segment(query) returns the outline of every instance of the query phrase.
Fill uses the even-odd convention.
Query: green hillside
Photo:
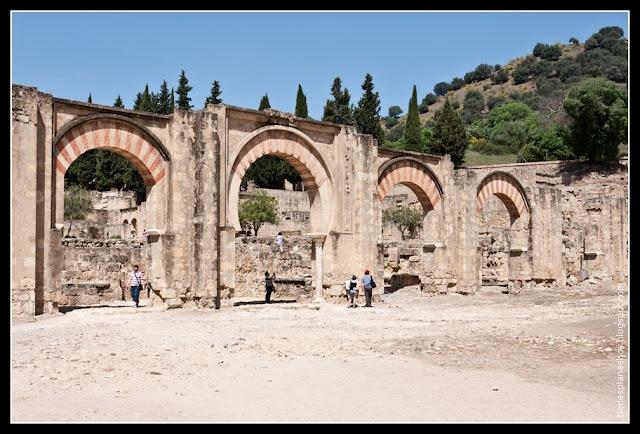
[[[435,113],[442,108],[447,98],[463,121],[469,137],[469,144],[465,160],[465,165],[480,164],[498,164],[493,162],[533,161],[551,159],[576,158],[567,138],[571,134],[572,120],[563,106],[571,88],[590,78],[602,78],[611,81],[628,93],[627,86],[628,56],[627,41],[619,27],[605,27],[582,43],[572,37],[569,44],[553,44],[537,43],[530,53],[501,65],[480,65],[474,70],[435,85],[434,90],[420,97],[420,119],[423,129],[423,152],[433,152],[429,145],[433,130]],[[385,147],[397,149],[405,149],[404,135],[406,116],[400,117],[384,117]],[[502,113],[492,112],[503,105]]]

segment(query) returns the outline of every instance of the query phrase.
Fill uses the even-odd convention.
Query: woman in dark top
[[[265,282],[266,294],[265,301],[266,303],[270,303],[271,292],[274,291],[274,286],[273,281],[275,278],[275,273],[270,276],[268,271],[266,271],[265,274]]]

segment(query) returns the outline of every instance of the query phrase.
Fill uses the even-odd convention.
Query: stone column
[[[311,233],[309,234],[305,234],[312,238],[315,246],[315,296],[312,302],[319,302],[324,301],[323,294],[323,258],[322,256],[323,244],[326,238],[326,233]]]

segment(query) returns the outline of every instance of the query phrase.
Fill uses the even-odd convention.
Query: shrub
[[[403,240],[405,238],[405,234],[412,238],[413,238],[421,227],[423,219],[423,211],[418,209],[407,206],[385,209],[383,211],[383,222],[391,222],[396,225],[401,232]]]
[[[507,82],[509,78],[509,76],[508,72],[504,69],[501,69],[492,75],[492,82],[496,84],[501,84]]]
[[[240,224],[243,230],[252,229],[253,234],[257,236],[259,229],[263,223],[278,224],[277,206],[274,198],[267,196],[263,191],[254,191],[247,200],[240,205],[239,210],[239,216]]]
[[[434,93],[439,96],[443,96],[446,94],[449,89],[449,84],[446,82],[438,82],[434,87]]]

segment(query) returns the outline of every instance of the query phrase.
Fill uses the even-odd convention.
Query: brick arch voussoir
[[[529,215],[529,210],[528,203],[520,185],[512,176],[504,173],[495,173],[489,175],[483,179],[479,185],[477,193],[477,208],[478,212],[482,212],[483,207],[490,196],[495,195],[504,203],[513,219],[521,217],[525,217]]]
[[[412,189],[423,205],[424,209],[434,209],[441,199],[441,195],[438,186],[430,173],[419,164],[411,160],[400,160],[385,168],[379,179],[378,186],[378,198],[381,202],[391,189],[398,184],[403,184]]]
[[[166,160],[156,147],[146,139],[144,134],[131,126],[111,119],[94,119],[79,124],[65,132],[57,141],[55,147],[56,151],[55,156],[56,168],[63,176],[76,159],[88,151],[102,149],[118,154],[128,159],[140,173],[145,185],[150,186],[160,181],[168,173],[165,164]]]
[[[252,138],[237,155],[236,161],[232,167],[232,173],[242,179],[251,165],[264,155],[274,155],[287,161],[299,174],[307,188],[316,188],[327,179],[323,165],[316,155],[308,149],[308,145],[302,143],[296,135],[287,131],[270,130]]]

